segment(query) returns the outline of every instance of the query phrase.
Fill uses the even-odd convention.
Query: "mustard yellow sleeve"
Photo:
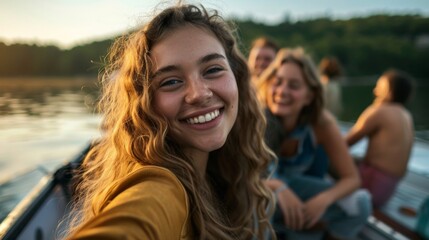
[[[188,234],[188,202],[186,193],[184,188],[174,174],[164,168],[156,167],[145,167],[133,173],[112,190],[107,199],[103,200],[104,206],[102,212],[86,223],[72,236],[68,239],[149,239],[153,240],[176,239],[186,239]]]

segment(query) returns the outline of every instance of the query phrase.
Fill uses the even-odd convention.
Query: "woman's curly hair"
[[[251,87],[249,71],[245,60],[239,51],[230,25],[219,16],[216,11],[208,12],[203,6],[180,4],[164,10],[155,16],[150,22],[140,29],[117,40],[110,50],[107,65],[102,76],[102,97],[99,104],[103,117],[102,126],[103,136],[85,158],[79,186],[76,207],[80,211],[70,231],[74,231],[83,223],[100,213],[104,199],[108,193],[110,187],[125,177],[138,165],[153,165],[167,168],[175,174],[186,190],[191,208],[189,213],[195,236],[199,239],[250,239],[254,237],[265,239],[267,231],[272,231],[269,221],[269,216],[273,209],[272,195],[262,181],[270,160],[275,158],[264,142],[265,120],[254,91]],[[239,94],[239,106],[237,119],[223,147],[210,153],[205,180],[201,177],[193,163],[183,152],[179,145],[169,137],[169,125],[165,118],[156,113],[153,107],[153,89],[151,85],[153,66],[150,54],[151,49],[170,32],[187,24],[210,31],[220,42],[224,48],[237,83]]]

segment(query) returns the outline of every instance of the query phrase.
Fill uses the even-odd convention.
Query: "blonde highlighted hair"
[[[203,6],[180,4],[164,10],[153,18],[146,26],[129,35],[118,39],[109,51],[109,61],[102,78],[102,97],[100,103],[100,108],[104,117],[102,122],[103,136],[86,157],[78,190],[77,207],[80,211],[71,231],[78,229],[79,225],[86,222],[101,211],[102,201],[112,186],[130,173],[137,165],[154,165],[167,168],[176,175],[186,190],[190,203],[190,216],[197,239],[249,239],[253,237],[263,239],[267,230],[272,230],[269,221],[269,214],[274,206],[272,202],[272,195],[263,183],[263,175],[273,155],[264,142],[265,120],[255,94],[250,85],[250,76],[245,60],[239,51],[230,27],[215,11],[209,13]],[[207,169],[206,180],[202,179],[191,160],[185,155],[179,145],[169,137],[169,125],[165,118],[155,112],[152,105],[153,91],[151,84],[152,66],[150,51],[166,34],[185,25],[191,25],[213,32],[224,48],[231,68],[236,79],[239,93],[239,106],[237,119],[223,147],[210,153]]]

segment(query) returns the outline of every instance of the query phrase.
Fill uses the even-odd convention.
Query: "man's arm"
[[[355,124],[348,133],[345,139],[347,144],[350,146],[354,144],[366,136],[368,136],[372,134],[377,131],[379,127],[380,117],[378,116],[380,111],[379,107],[373,107],[369,106],[360,116]]]

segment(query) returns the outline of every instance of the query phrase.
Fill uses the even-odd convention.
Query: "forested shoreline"
[[[272,38],[282,46],[289,47],[303,46],[318,62],[323,56],[330,55],[336,56],[342,63],[346,74],[352,77],[360,76],[377,75],[389,68],[393,67],[407,71],[421,81],[429,82],[429,69],[426,65],[429,61],[429,17],[418,15],[392,15],[382,14],[363,17],[357,17],[346,20],[336,20],[328,18],[319,18],[296,21],[291,21],[287,18],[281,23],[274,25],[269,25],[249,20],[234,20],[241,44],[240,48],[247,54],[250,43],[255,38],[263,35]],[[96,75],[102,67],[106,53],[114,38],[104,40],[74,47],[65,51],[55,46],[43,46],[23,44],[16,44],[6,45],[0,41],[0,77],[27,76],[63,76]]]

